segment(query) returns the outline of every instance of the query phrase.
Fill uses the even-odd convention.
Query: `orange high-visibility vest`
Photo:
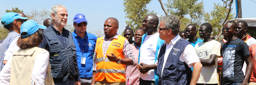
[[[126,65],[122,64],[118,64],[117,62],[111,61],[108,59],[106,55],[113,54],[117,57],[121,59],[125,58],[123,51],[123,47],[126,39],[125,37],[119,35],[118,38],[114,38],[111,42],[111,43],[107,49],[107,51],[105,55],[103,53],[102,47],[104,39],[103,37],[97,39],[95,53],[96,51],[96,70],[95,81],[97,82],[102,81],[106,81],[111,83],[114,82],[124,82],[126,81],[125,72]]]

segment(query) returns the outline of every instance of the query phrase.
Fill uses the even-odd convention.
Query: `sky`
[[[114,17],[118,19],[119,21],[119,27],[118,34],[121,34],[124,29],[126,25],[125,21],[128,20],[125,16],[126,15],[124,11],[124,4],[123,6],[124,1],[122,0],[2,0],[0,4],[0,17],[4,14],[6,9],[10,9],[16,7],[23,10],[25,14],[29,14],[33,11],[39,11],[46,10],[50,12],[51,7],[58,4],[63,5],[67,8],[69,16],[68,17],[68,25],[72,25],[74,15],[78,13],[84,13],[88,22],[87,29],[88,33],[89,32],[102,35],[103,33],[103,25],[105,20],[109,17]],[[256,18],[256,11],[252,10],[256,7],[256,0],[242,0],[242,10],[243,14],[242,14],[244,18]],[[164,14],[158,1],[159,0],[151,0],[151,2],[147,5],[147,9],[154,12],[155,14],[156,12],[158,16],[163,16]],[[213,3],[220,3],[221,0],[199,0],[204,2],[204,12],[209,12],[215,8],[212,7],[214,7]],[[232,14],[236,15],[235,14],[235,9],[232,9]],[[164,3],[168,1],[166,0],[162,0]],[[234,4],[232,8],[235,8]],[[39,22],[37,23],[41,23],[43,22]]]

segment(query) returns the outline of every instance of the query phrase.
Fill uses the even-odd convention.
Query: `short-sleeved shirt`
[[[248,34],[246,34],[246,37],[244,41],[249,47],[254,44],[256,44],[256,39],[252,37]],[[248,64],[244,63],[243,67],[243,71],[245,74],[247,66],[247,65]],[[251,52],[251,51],[250,50],[250,52]]]
[[[247,34],[246,36],[246,40],[244,40],[248,46],[253,45],[251,44],[256,44],[256,39]]]
[[[135,64],[134,65],[127,65],[126,72],[126,85],[139,85],[140,72],[138,68],[137,68]],[[130,46],[133,50],[133,57],[130,59],[132,59],[134,63],[137,63],[138,62],[139,48],[137,48],[132,44],[130,44]]]
[[[248,46],[245,42],[240,39],[237,39],[233,40],[224,44],[221,50],[221,53],[223,57],[223,74],[222,83],[242,83],[245,77],[243,72],[242,69],[244,61],[249,57],[249,50]]]
[[[251,53],[250,52],[250,56],[253,61],[253,65],[251,74],[250,78],[250,82],[256,82],[256,44],[251,44],[253,45],[249,46],[249,49]]]
[[[151,35],[147,35],[144,39],[143,43],[141,44],[140,51],[140,63],[149,64],[149,65],[151,64],[155,64],[158,62],[155,62],[155,56],[157,44],[159,37],[159,33],[155,33]],[[147,80],[154,81],[154,69],[149,70],[147,73],[144,74],[141,74],[141,78],[144,80]]]
[[[198,43],[195,48],[197,53],[199,57],[199,58],[204,59],[209,59],[211,55],[221,56],[220,55],[221,43],[219,43],[219,42],[215,40],[210,40],[212,41]],[[217,68],[217,64],[210,66],[203,66],[201,70],[199,79],[197,83],[202,84],[218,84],[218,79]]]

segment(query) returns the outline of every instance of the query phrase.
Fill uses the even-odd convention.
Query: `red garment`
[[[140,73],[139,69],[134,65],[128,65],[126,69],[126,85],[139,85]],[[133,50],[133,55],[134,53],[133,58],[133,62],[136,63],[138,62],[139,49],[137,49],[134,45],[130,44],[132,46],[130,46]]]
[[[250,79],[250,82],[256,82],[256,55],[255,57],[256,51],[256,44],[254,44],[249,47],[250,52],[250,56],[253,60],[253,64],[252,71]]]

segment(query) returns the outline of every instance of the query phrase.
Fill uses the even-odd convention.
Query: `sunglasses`
[[[81,23],[77,24],[78,27],[85,26],[88,24],[84,22]]]
[[[159,30],[170,30],[167,28],[159,28]]]

